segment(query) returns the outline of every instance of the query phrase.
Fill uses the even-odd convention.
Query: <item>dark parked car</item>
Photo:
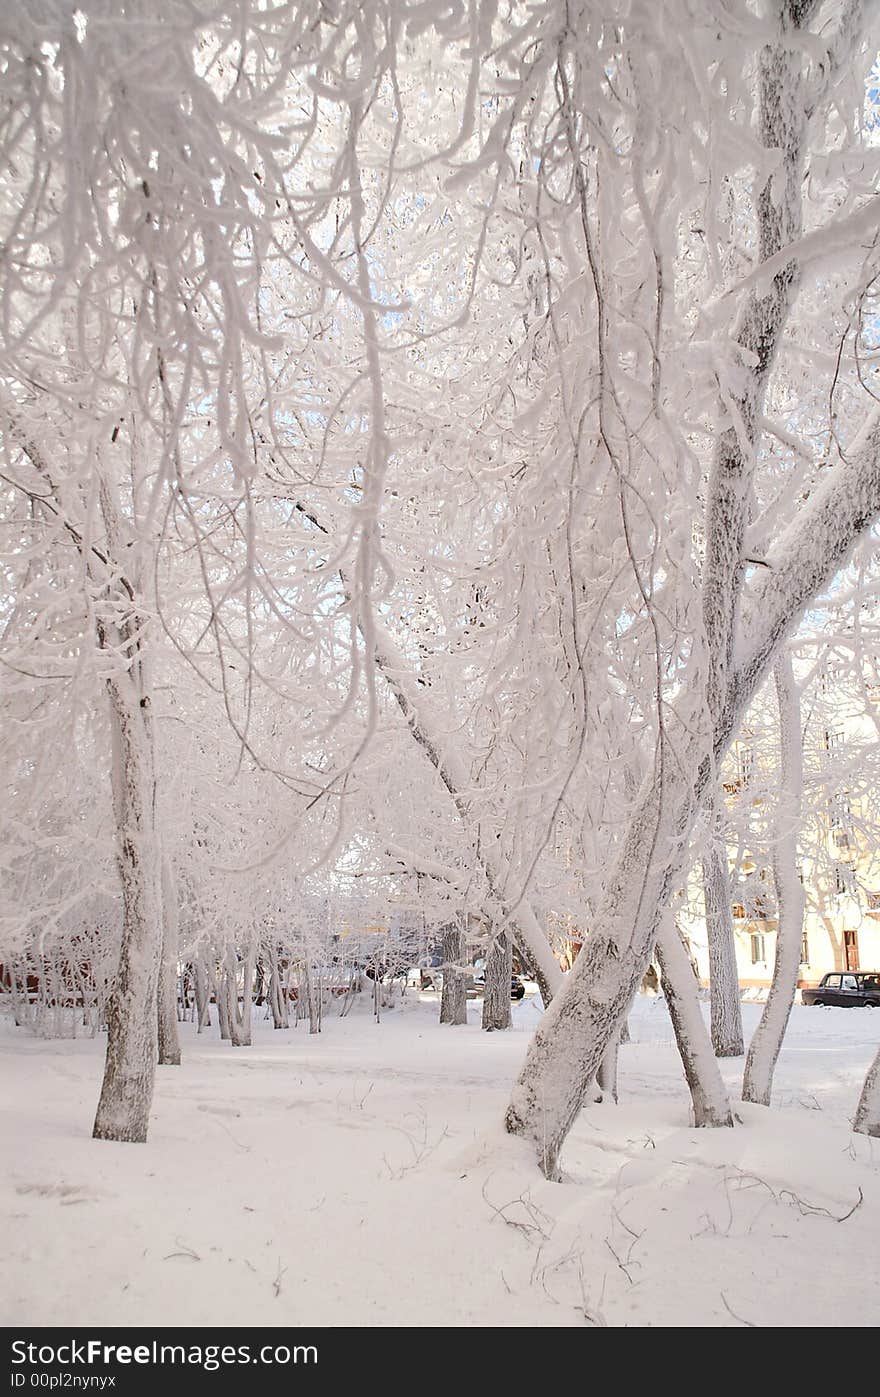
[[[468,992],[468,998],[480,997],[484,994],[485,986],[485,973],[481,969],[474,978],[473,986]],[[526,992],[524,984],[520,976],[513,974],[511,981],[511,1001],[519,1001],[524,997]]]
[[[880,971],[864,972],[837,972],[826,974],[818,986],[802,989],[802,1002],[806,1005],[819,1005],[839,1007],[858,1007],[863,1006],[880,1007]]]

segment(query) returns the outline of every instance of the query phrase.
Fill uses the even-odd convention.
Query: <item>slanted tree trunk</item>
[[[682,876],[683,848],[694,822],[694,790],[663,793],[652,779],[646,786],[640,810],[628,829],[596,922],[605,932],[594,932],[575,962],[563,994],[555,999],[537,1029],[513,1092],[507,1115],[507,1128],[513,1133],[526,1135],[537,1144],[541,1165],[550,1178],[557,1176],[559,1150],[583,1103],[586,1090],[595,1077],[607,1047],[629,1009],[661,933],[660,924],[673,884]],[[687,955],[680,943],[678,951],[666,949],[667,966],[676,985],[684,979],[677,969],[682,956],[692,977]],[[684,1028],[706,1036],[697,1002],[697,1015],[689,1014]],[[706,1110],[698,1109],[704,1123],[711,1123],[712,1092],[708,1092]],[[699,1075],[710,1069],[699,1058]],[[673,814],[676,793],[680,795],[677,813]],[[727,1124],[723,1111],[715,1123]]]
[[[780,746],[780,796],[772,864],[777,900],[777,927],[776,950],[771,986],[758,1026],[750,1044],[744,1072],[743,1100],[770,1106],[773,1076],[794,1000],[800,963],[805,897],[797,870],[797,840],[800,823],[803,780],[803,754],[799,702],[790,655],[784,652],[775,665],[774,676],[779,716]]]
[[[667,902],[672,879],[679,869],[682,853],[671,863],[670,851],[675,832],[672,817],[654,780],[643,792],[641,809],[631,822],[595,922],[597,927],[576,959],[562,994],[557,995],[538,1026],[512,1094],[506,1120],[508,1130],[534,1140],[542,1168],[549,1178],[558,1176],[558,1155],[568,1130],[582,1107],[586,1090],[595,1078],[606,1049],[634,997],[656,941],[660,915]]]
[[[511,1028],[511,990],[513,945],[511,936],[505,932],[499,932],[493,936],[488,949],[485,968],[485,985],[482,1015],[482,1029],[486,1031],[505,1030]]]
[[[563,982],[562,972],[558,962],[548,943],[548,948],[555,968],[551,973],[546,960],[540,962],[531,949],[539,936],[545,936],[531,907],[527,905],[521,905],[517,910],[518,921],[512,923],[517,950],[523,969],[528,977],[537,983],[543,1007],[549,1007],[553,997]],[[521,928],[528,928],[528,938]]]
[[[177,1011],[179,917],[176,882],[170,862],[166,854],[162,860],[163,926],[162,953],[158,998],[158,1065],[180,1065],[181,1059]]]
[[[470,977],[464,969],[465,945],[465,935],[462,926],[455,924],[445,928],[443,936],[443,979],[440,1012],[440,1024],[462,1025],[467,1023],[467,988]]]
[[[864,1082],[853,1125],[853,1131],[880,1139],[880,1050],[878,1050]]]
[[[733,1125],[730,1103],[702,1017],[698,993],[698,983],[686,946],[671,916],[667,914],[663,919],[657,950],[664,992],[692,1100],[693,1122],[696,1127],[729,1127]]]
[[[740,1056],[744,1050],[739,980],[735,946],[729,876],[725,844],[721,835],[713,833],[702,861],[703,884],[709,957],[711,1041],[716,1057],[723,1058]]]
[[[137,691],[133,673],[108,680],[111,716],[114,808],[118,846],[117,860],[122,890],[123,925],[119,967],[108,1005],[108,1040],[104,1076],[93,1132],[94,1138],[139,1143],[146,1141],[157,1054],[157,984],[161,951],[161,900],[158,843],[155,821],[156,785],[151,717],[148,694]]]

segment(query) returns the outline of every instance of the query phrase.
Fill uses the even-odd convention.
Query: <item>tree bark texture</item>
[[[158,998],[158,1065],[180,1065],[181,1059],[177,1009],[179,918],[176,881],[168,857],[163,855],[161,878],[163,922],[162,954]]]
[[[111,715],[114,800],[118,847],[117,860],[122,891],[123,923],[119,968],[108,1006],[108,1039],[104,1076],[93,1132],[94,1138],[138,1143],[146,1141],[157,1054],[157,985],[161,952],[161,896],[158,841],[155,820],[156,793],[154,756],[148,697],[137,693],[132,676],[125,675],[108,682]]]
[[[703,857],[702,866],[710,976],[710,1014],[712,1046],[716,1056],[722,1058],[741,1056],[744,1050],[739,980],[735,946],[729,875],[725,843],[722,834],[714,834]]]
[[[440,1012],[440,1024],[463,1025],[467,1023],[467,989],[471,976],[464,970],[465,946],[465,933],[459,925],[445,927],[443,938],[443,977]]]
[[[193,968],[198,1026],[197,1032],[201,1033],[205,1027],[211,1027],[210,1008],[210,992],[209,977],[206,969],[204,955],[200,950],[193,962]]]
[[[485,983],[482,1014],[482,1028],[486,1031],[505,1030],[511,1028],[511,992],[513,944],[511,935],[505,932],[497,932],[491,940],[486,958],[485,973]]]
[[[288,999],[286,991],[286,972],[281,968],[277,947],[273,947],[270,953],[270,962],[271,968],[269,990],[269,999],[273,1020],[273,1025],[276,1030],[289,1027],[289,1014]]]

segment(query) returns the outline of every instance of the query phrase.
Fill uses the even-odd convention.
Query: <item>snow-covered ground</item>
[[[515,1032],[482,1034],[477,1003],[465,1028],[440,1027],[435,998],[412,992],[377,1025],[365,1008],[310,1038],[305,1027],[276,1032],[258,1017],[253,1048],[236,1050],[183,1024],[184,1067],[160,1069],[148,1145],[94,1143],[89,1134],[101,1077],[102,1041],[38,1041],[4,1019],[0,1029],[0,1070],[4,1105],[0,1317],[5,1324],[287,1325],[768,1326],[876,1325],[880,1320],[880,1142],[850,1134],[849,1121],[880,1030],[880,1013],[796,1007],[776,1077],[776,1110],[740,1105],[734,1131],[696,1131],[688,1127],[688,1103],[663,1000],[640,998],[630,1021],[634,1041],[621,1051],[621,1104],[587,1106],[566,1145],[564,1184],[543,1181],[523,1143],[505,1138],[498,1123],[538,1010],[534,998],[514,1007]],[[761,1006],[745,1004],[746,1031],[754,1030]],[[735,1089],[742,1059],[722,1065]]]

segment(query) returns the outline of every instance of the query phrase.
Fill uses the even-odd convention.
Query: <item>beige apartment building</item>
[[[827,971],[880,970],[880,761],[880,684],[833,672],[812,685],[802,703],[804,778],[802,813],[798,841],[798,874],[804,888],[806,903],[802,937],[800,985],[816,985]],[[755,712],[724,766],[723,778],[730,891],[740,984],[744,990],[765,990],[771,982],[778,926],[772,864],[773,819],[778,818],[779,774],[777,717],[768,699]],[[689,941],[703,982],[708,983],[708,957],[704,905],[697,866],[679,922]]]

